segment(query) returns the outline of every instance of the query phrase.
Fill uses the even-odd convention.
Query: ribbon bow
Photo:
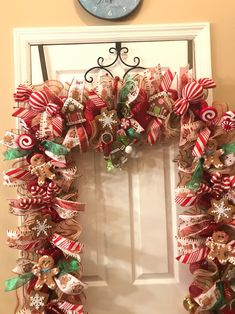
[[[198,101],[203,98],[203,89],[202,85],[196,82],[191,82],[193,83],[188,83],[182,90],[182,98],[178,99],[173,106],[173,112],[174,112],[178,115],[183,115],[187,110],[189,106],[190,102],[197,101]]]
[[[175,103],[173,107],[173,111],[178,115],[183,115],[187,110],[191,102],[196,102],[202,99],[204,94],[203,90],[206,89],[213,88],[217,85],[215,83],[212,79],[206,78],[202,78],[197,81],[198,82],[193,82],[186,84],[184,88],[182,90],[182,98],[178,99]]]
[[[214,88],[216,87],[216,83],[211,79],[207,78],[202,78],[197,81],[199,85],[200,84],[203,88],[203,89],[207,89]]]
[[[38,209],[42,209],[46,207],[48,210],[52,209],[56,211],[62,219],[74,217],[79,211],[83,211],[86,204],[75,201],[71,201],[67,199],[62,199],[56,196],[61,190],[59,186],[55,182],[50,182],[46,189],[42,187],[36,186],[32,186],[31,189],[32,198],[23,198],[15,200],[11,200],[10,203],[12,213],[19,215],[26,215],[28,210],[34,211],[38,211]]]
[[[29,98],[29,104],[32,110],[39,112],[47,111],[50,115],[56,114],[59,110],[60,108],[59,104],[52,103],[50,102],[46,92],[44,91],[36,91],[32,93]]]
[[[32,86],[28,84],[20,84],[17,88],[17,89],[16,93],[13,94],[14,100],[17,102],[28,102],[29,100],[29,98],[33,91]]]
[[[20,118],[24,123],[26,127],[30,126],[33,127],[39,124],[39,130],[37,133],[38,138],[62,136],[63,125],[63,121],[59,113],[59,112],[63,105],[63,101],[55,94],[45,85],[42,91],[34,91],[26,85],[20,85],[17,89],[17,91],[14,95],[15,101],[28,102],[28,107],[22,106],[16,109],[12,116]]]

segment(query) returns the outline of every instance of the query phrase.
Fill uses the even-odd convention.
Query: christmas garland
[[[4,154],[5,160],[14,160],[13,168],[4,173],[4,185],[17,187],[19,197],[9,201],[10,212],[15,215],[24,217],[22,224],[14,231],[8,231],[7,240],[9,247],[21,250],[21,255],[13,271],[17,276],[6,281],[6,291],[11,291],[23,287],[23,302],[19,303],[15,313],[57,313],[84,314],[85,291],[86,285],[82,280],[82,268],[80,256],[83,246],[79,241],[81,230],[77,218],[80,212],[84,210],[85,205],[79,201],[76,185],[77,171],[71,152],[77,149],[82,153],[91,148],[103,154],[107,169],[122,168],[131,157],[136,143],[146,140],[149,145],[179,137],[179,155],[175,158],[179,171],[179,182],[176,192],[176,203],[185,208],[179,216],[178,244],[179,252],[178,261],[190,265],[190,271],[194,278],[184,302],[185,309],[191,313],[235,313],[235,238],[234,234],[235,220],[235,113],[229,110],[226,104],[213,103],[209,106],[206,100],[209,88],[215,88],[215,83],[207,78],[197,80],[193,78],[187,68],[182,68],[179,76],[169,70],[162,71],[161,67],[157,66],[132,77],[122,80],[118,77],[112,78],[106,75],[98,76],[96,81],[88,88],[86,84],[75,79],[69,84],[64,85],[57,81],[48,81],[38,87],[27,84],[19,85],[13,97],[18,106],[14,109],[13,116],[18,118],[21,126],[19,130],[7,131],[2,142],[8,148]]]

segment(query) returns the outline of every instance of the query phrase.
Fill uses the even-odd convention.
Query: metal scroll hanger
[[[109,68],[113,66],[116,62],[120,61],[123,64],[128,68],[126,72],[124,73],[123,78],[124,79],[130,71],[137,69],[145,69],[144,67],[140,66],[140,58],[138,57],[134,57],[133,62],[134,60],[134,64],[129,64],[123,60],[123,56],[124,54],[128,54],[129,50],[127,47],[122,47],[122,46],[121,42],[116,42],[114,47],[109,48],[109,53],[115,55],[116,55],[114,61],[113,61],[109,64],[104,64],[104,58],[100,56],[97,60],[97,66],[95,66],[86,71],[85,75],[84,76],[86,82],[91,83],[93,82],[93,77],[88,75],[92,72],[92,71],[101,69],[105,71],[112,77],[114,77],[114,76]]]

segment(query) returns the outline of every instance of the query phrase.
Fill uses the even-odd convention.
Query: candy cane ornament
[[[192,154],[193,156],[198,157],[200,158],[202,155],[204,153],[207,142],[211,133],[210,129],[208,128],[204,128],[199,134],[197,140],[193,149]]]

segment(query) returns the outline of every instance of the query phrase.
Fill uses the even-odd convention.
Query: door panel
[[[176,208],[174,204],[175,170],[172,160],[176,152],[174,144],[150,146],[140,143],[135,157],[130,159],[125,169],[107,172],[102,155],[91,151],[84,154],[77,154],[76,156],[80,177],[78,190],[82,200],[87,203],[86,212],[80,215],[79,220],[83,228],[81,240],[85,245],[85,251],[83,256],[84,274],[84,280],[90,285],[86,293],[88,298],[87,307],[89,314],[139,314],[146,311],[150,314],[157,314],[182,313],[182,306],[180,301],[184,295],[187,276],[175,260],[176,250],[174,238],[177,232],[177,217]],[[82,80],[86,70],[96,65],[97,58],[101,56],[105,58],[105,65],[113,61],[114,57],[108,53],[110,47],[116,45],[111,43],[98,44],[48,45],[44,47],[48,74],[50,79],[58,79],[63,82],[71,81],[75,76]],[[146,67],[156,66],[159,62],[162,66],[170,66],[172,70],[178,71],[181,66],[188,65],[188,41],[163,41],[162,42],[122,43],[129,48],[129,53],[124,58],[127,63],[132,63],[135,56],[141,57],[141,66]],[[32,84],[42,83],[42,77],[37,46],[31,46]],[[111,69],[114,74],[122,76],[125,69],[119,62]],[[180,280],[183,273],[184,281]]]

